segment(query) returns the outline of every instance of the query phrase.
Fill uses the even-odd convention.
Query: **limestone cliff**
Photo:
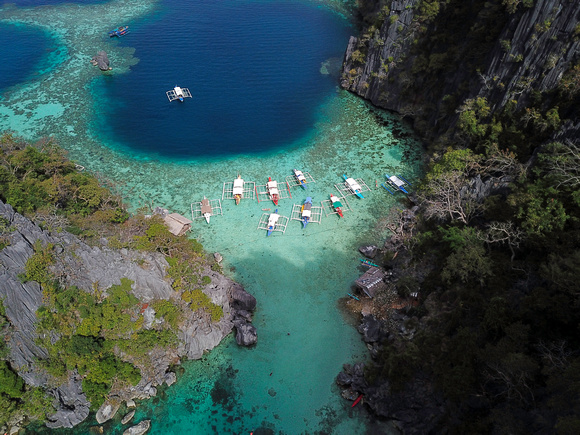
[[[579,60],[579,42],[580,2],[568,0],[505,1],[423,0],[389,0],[381,10],[369,8],[368,3],[383,5],[384,1],[363,0],[367,11],[367,22],[359,37],[351,37],[346,53],[341,82],[342,87],[360,95],[380,107],[397,112],[414,119],[416,129],[428,140],[444,135],[456,123],[461,105],[468,99],[485,96],[491,108],[491,115],[504,109],[509,102],[515,102],[514,110],[520,110],[541,92],[544,106],[555,96],[548,93],[554,90],[565,73]],[[559,134],[570,137],[578,134],[578,123],[569,122]],[[576,113],[566,113],[566,118],[575,118]]]
[[[26,383],[33,386],[47,386],[50,378],[36,366],[36,360],[47,358],[47,351],[37,344],[36,311],[43,303],[42,287],[35,281],[22,282],[19,277],[25,270],[26,263],[34,251],[33,246],[37,240],[44,245],[50,243],[55,246],[54,252],[56,260],[50,270],[65,287],[75,286],[85,291],[104,290],[119,283],[122,278],[128,278],[133,282],[131,290],[143,305],[142,315],[146,329],[156,322],[154,311],[145,305],[155,299],[180,299],[166,275],[168,264],[162,255],[158,254],[110,249],[106,247],[91,247],[75,236],[64,231],[54,234],[44,230],[0,201],[0,216],[9,222],[9,231],[4,236],[10,241],[0,252],[0,297],[3,301],[11,328],[7,343],[10,350],[9,361]],[[152,356],[156,363],[150,367],[141,367],[142,380],[136,386],[113,392],[118,402],[135,398],[147,398],[156,394],[155,385],[173,382],[174,374],[167,374],[170,364],[178,363],[180,356],[192,359],[200,358],[204,352],[216,346],[234,328],[234,321],[239,322],[238,312],[241,308],[246,319],[250,316],[247,310],[255,309],[255,299],[230,279],[207,268],[203,273],[211,278],[211,283],[204,287],[203,291],[213,303],[222,307],[224,316],[216,323],[208,316],[192,310],[185,310],[187,317],[180,324],[178,335],[180,342],[179,347]],[[68,381],[54,387],[50,392],[57,400],[57,413],[49,418],[48,427],[72,427],[88,417],[90,404],[82,390],[80,377],[71,375]]]

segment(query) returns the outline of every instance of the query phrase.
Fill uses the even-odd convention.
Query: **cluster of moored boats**
[[[304,190],[308,189],[307,183],[315,181],[309,174],[297,169],[293,169],[293,176],[287,177],[285,182],[281,183],[269,177],[267,182],[261,186],[256,186],[254,182],[247,183],[240,175],[231,183],[224,183],[224,193],[222,198],[234,199],[237,206],[245,198],[252,198],[257,197],[258,201],[271,200],[276,207],[282,198],[291,197],[290,187],[301,186]],[[301,220],[304,229],[311,222],[319,223],[323,208],[327,214],[337,214],[343,219],[345,210],[350,210],[345,197],[352,194],[364,200],[363,192],[371,190],[362,179],[355,179],[343,174],[344,183],[334,185],[344,196],[340,196],[330,193],[329,199],[321,202],[321,207],[313,205],[312,197],[308,196],[301,205],[293,205],[292,219]],[[268,237],[275,231],[284,232],[290,218],[280,215],[277,208],[273,212],[263,214],[257,229],[265,229]],[[400,176],[391,176],[387,174],[385,183],[380,184],[392,195],[398,190],[408,195],[410,183]],[[206,219],[208,223],[211,212],[209,200],[204,197],[201,203],[201,213]],[[270,211],[270,209],[262,209],[262,211]]]

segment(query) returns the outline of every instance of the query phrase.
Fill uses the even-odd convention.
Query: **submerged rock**
[[[121,422],[122,424],[126,424],[132,419],[136,412],[136,410],[132,410],[122,418]]]
[[[145,433],[149,430],[151,421],[149,420],[146,420],[142,421],[138,424],[134,426],[129,428],[123,432],[123,435],[141,435]]]
[[[119,409],[120,407],[120,403],[108,401],[105,401],[101,406],[97,412],[95,417],[98,423],[101,424],[113,418]]]

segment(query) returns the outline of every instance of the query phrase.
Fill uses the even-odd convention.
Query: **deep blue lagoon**
[[[120,45],[134,47],[139,63],[131,68],[130,74],[108,76],[96,82],[97,104],[103,112],[95,132],[101,137],[115,140],[136,153],[150,153],[176,158],[241,154],[266,151],[279,148],[302,136],[313,127],[315,110],[324,98],[337,87],[336,76],[321,73],[322,63],[332,58],[337,62],[341,57],[351,31],[347,21],[339,15],[310,2],[262,1],[249,0],[227,1],[202,0],[193,2],[166,0],[156,15],[142,23],[130,23],[130,33],[119,41]],[[194,98],[170,103],[165,93],[176,85],[189,88]],[[107,106],[99,106],[99,100],[108,101]]]
[[[20,25],[1,24],[0,27],[0,92],[7,88],[37,76],[39,71],[43,69],[43,64],[52,49],[52,40],[45,34],[41,31]]]

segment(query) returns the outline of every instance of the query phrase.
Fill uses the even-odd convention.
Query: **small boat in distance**
[[[303,225],[304,229],[307,225],[311,217],[312,199],[311,197],[307,197],[301,209],[301,214]]]
[[[182,102],[185,100],[183,99],[188,97],[191,98],[192,96],[188,88],[183,88],[176,85],[172,90],[166,91],[166,94],[170,102],[175,100],[178,99]]]
[[[305,190],[307,189],[306,182],[306,178],[301,170],[293,169],[294,174],[297,180],[300,184]]]
[[[360,402],[363,397],[363,396],[361,393],[356,400],[355,400],[351,406],[351,408],[355,406]]]
[[[364,197],[362,194],[362,189],[361,187],[355,179],[348,177],[347,176],[343,174],[343,178],[345,179],[345,183],[348,188],[357,196],[362,199],[364,199]]]
[[[372,266],[375,267],[379,267],[379,266],[373,263],[366,259],[360,259],[363,265],[370,267]]]
[[[278,213],[278,209],[276,209],[274,213],[270,214],[269,219],[268,217],[267,232],[267,236],[270,236],[274,230],[280,216]]]
[[[344,217],[343,215],[342,208],[342,204],[339,199],[339,198],[335,196],[331,193],[330,196],[330,200],[334,209],[339,215],[342,219]]]
[[[277,181],[272,181],[271,177],[270,176],[267,185],[268,194],[270,198],[274,203],[276,205],[278,205],[278,202],[280,197],[278,188]]]
[[[234,180],[233,185],[233,194],[235,201],[236,205],[239,205],[241,199],[243,194],[244,182],[244,180],[240,177],[242,176],[238,174],[238,178]]]
[[[120,26],[108,32],[109,36],[112,37],[120,37],[124,35],[128,32],[129,26]]]
[[[212,215],[212,207],[211,207],[209,199],[208,199],[204,196],[203,200],[201,202],[201,213],[206,220],[206,221],[209,225],[210,222],[210,218]]]

